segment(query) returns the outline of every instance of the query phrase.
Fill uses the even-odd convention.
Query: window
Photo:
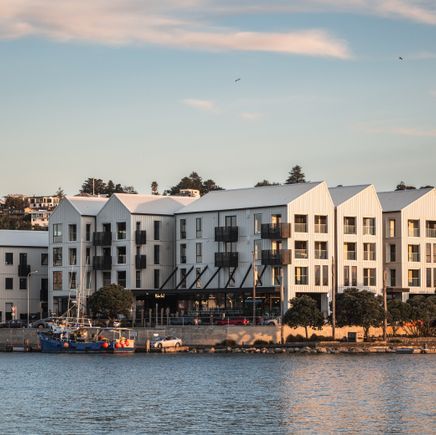
[[[154,264],[156,265],[160,264],[160,246],[158,245],[154,245]]]
[[[107,271],[104,271],[103,274],[103,286],[107,286],[111,284],[112,279],[111,278],[111,272]]]
[[[375,261],[376,259],[376,244],[374,243],[364,243],[363,246],[363,259],[367,261]]]
[[[61,243],[62,241],[62,224],[53,224],[53,243]]]
[[[235,227],[237,226],[237,222],[236,215],[232,215],[230,216],[225,216],[225,227]]]
[[[180,244],[180,263],[185,264],[187,260],[186,255],[186,244]]]
[[[376,234],[375,225],[375,218],[363,218],[363,234],[366,235],[374,235]]]
[[[436,263],[436,244],[433,244],[433,262]]]
[[[126,258],[127,260],[126,251],[126,247],[124,246],[119,246],[121,247],[117,247],[117,264],[126,264]]]
[[[327,259],[328,257],[327,246],[327,242],[315,242],[315,258],[318,259]]]
[[[261,232],[262,218],[262,214],[260,213],[255,213],[254,216],[254,234],[260,234]]]
[[[77,241],[77,225],[75,224],[71,224],[67,227],[69,227],[69,241]]]
[[[420,260],[420,245],[408,245],[408,261],[411,262],[419,262]]]
[[[411,287],[420,287],[420,270],[418,269],[409,269],[408,272],[408,286]]]
[[[426,286],[427,288],[431,288],[431,276],[432,276],[431,272],[432,272],[431,268],[427,268],[426,271]]]
[[[117,225],[117,240],[125,240],[126,238],[127,233],[126,228],[126,222],[118,222]]]
[[[391,262],[395,262],[396,260],[396,245],[394,244],[390,244],[389,247],[389,261]]]
[[[345,287],[349,287],[350,285],[350,277],[349,273],[350,271],[350,267],[348,266],[344,266],[344,285]]]
[[[357,285],[357,266],[352,266],[351,269],[351,286],[356,287]]]
[[[259,260],[261,259],[262,251],[262,240],[260,239],[256,240],[254,240],[254,254],[255,260]]]
[[[323,279],[322,285],[324,286],[328,286],[329,284],[329,269],[328,265],[323,265],[322,268],[322,281]]]
[[[13,253],[7,252],[5,254],[5,265],[13,265]]]
[[[426,261],[427,263],[431,263],[432,262],[431,247],[432,247],[430,243],[427,243],[426,246]]]
[[[432,238],[436,237],[436,221],[426,221],[426,237],[430,237]]]
[[[5,289],[8,290],[12,290],[13,288],[13,278],[6,277],[5,280]]]
[[[355,234],[357,233],[356,224],[356,217],[344,217],[344,234]]]
[[[202,287],[201,278],[201,268],[196,268],[196,272],[195,285],[196,288],[200,288]]]
[[[117,274],[117,279],[118,285],[119,285],[125,288],[126,286],[126,271],[118,271]]]
[[[363,271],[363,282],[364,286],[375,286],[376,284],[376,269],[374,268],[364,268]]]
[[[77,249],[75,248],[70,248],[69,251],[69,265],[76,265],[77,263]]]
[[[196,238],[201,238],[202,236],[202,218],[196,218]]]
[[[327,233],[328,228],[327,225],[327,216],[326,216],[319,215],[315,216],[315,233]]]
[[[436,289],[436,268],[433,268],[433,287],[435,287]]]
[[[319,265],[315,265],[315,286],[320,286],[321,284],[321,266]]]
[[[396,271],[395,269],[391,269],[389,270],[390,280],[390,285],[391,287],[395,287],[396,285]]]
[[[60,271],[54,271],[53,274],[53,290],[62,290],[62,272]]]
[[[234,271],[232,271],[229,267],[228,272],[228,277],[227,279],[228,283],[228,287],[235,287],[235,284]]]
[[[307,259],[308,257],[308,251],[307,247],[308,243],[307,241],[295,241],[295,258],[298,259]]]
[[[389,219],[388,222],[388,232],[389,238],[393,238],[396,237],[396,220],[394,219]]]
[[[62,248],[60,247],[56,247],[58,248],[53,248],[53,266],[62,266]]]
[[[308,231],[307,226],[307,215],[295,215],[294,220],[295,218],[295,232],[306,232]]]
[[[180,219],[180,239],[186,239],[186,219]]]
[[[186,280],[187,272],[186,268],[181,268],[180,271],[180,288],[186,288]]]
[[[154,221],[154,240],[160,240],[160,221]]]
[[[22,290],[27,290],[27,280],[28,282],[27,278],[20,278],[19,281],[19,289]]]
[[[69,288],[71,289],[75,289],[77,288],[76,277],[76,272],[69,272]]]
[[[85,231],[85,237],[86,241],[90,241],[91,239],[91,224],[86,224]]]
[[[135,284],[136,288],[141,288],[141,271],[139,270],[136,271]]]
[[[295,284],[298,285],[307,285],[308,283],[308,275],[307,277],[308,268],[306,267],[295,267]]]
[[[159,271],[160,270],[156,269],[154,271],[154,288],[159,288],[160,286],[160,280]]]
[[[41,265],[48,265],[48,254],[46,253],[41,253]]]
[[[273,267],[272,271],[273,273],[273,282],[275,286],[281,285],[281,268],[279,267]]]
[[[86,265],[90,265],[91,263],[91,247],[90,249],[89,247],[85,249],[85,263]]]
[[[350,260],[355,260],[357,259],[356,252],[356,243],[352,243],[346,242],[344,244],[344,255],[345,259]]]
[[[27,265],[27,253],[19,253],[19,264],[22,265]]]
[[[202,243],[196,243],[196,263],[202,263]]]
[[[409,237],[418,237],[420,236],[419,221],[420,220],[409,220],[408,223],[408,233]]]
[[[91,289],[92,283],[92,275],[91,271],[87,271],[86,274],[86,289]]]

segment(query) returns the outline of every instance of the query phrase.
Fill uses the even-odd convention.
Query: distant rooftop
[[[48,247],[48,243],[49,239],[48,235],[48,231],[40,231],[18,230],[0,230],[0,246],[32,247]]]
[[[108,197],[93,197],[71,196],[66,196],[65,199],[70,202],[73,206],[78,211],[80,215],[89,216],[96,216],[108,200]]]
[[[117,193],[113,195],[133,214],[145,214],[168,215],[172,215],[177,211],[186,206],[196,201],[197,198],[182,196],[172,196],[150,195],[128,194],[119,194]]]
[[[345,186],[340,186],[329,188],[329,191],[331,195],[334,205],[337,206],[345,202],[364,190],[370,186],[370,183],[365,185]]]
[[[303,183],[267,186],[226,190],[219,190],[210,192],[179,211],[178,213],[189,213],[213,211],[244,209],[285,205],[293,201],[299,197],[322,183],[323,182],[312,182],[308,183]]]
[[[420,189],[415,189],[405,190],[386,192],[379,192],[378,195],[384,212],[388,212],[399,211],[403,209],[409,205],[429,192],[433,190],[433,188],[424,188]]]

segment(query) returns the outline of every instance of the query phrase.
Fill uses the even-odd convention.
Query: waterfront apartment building
[[[436,289],[436,188],[423,188],[421,189],[378,193],[383,210],[384,250],[384,268],[386,275],[388,291],[392,296],[401,296],[403,300],[414,295],[425,295],[434,294]]]
[[[48,288],[48,233],[44,231],[0,230],[0,323],[14,318],[26,320],[28,312],[30,319],[47,314]]]
[[[316,299],[323,312],[327,314],[332,281],[331,276],[332,259],[334,248],[334,206],[325,182],[319,182],[218,191],[211,192],[176,213],[177,234],[176,241],[177,283],[173,293],[178,300],[178,307],[187,312],[212,307],[228,311],[244,311],[254,303],[266,314],[280,314],[280,300],[283,299],[285,310],[290,299],[298,295],[309,294]],[[253,300],[253,282],[257,284]]]
[[[336,266],[335,273],[338,293],[349,287],[369,290],[377,294],[382,294],[383,284],[383,261],[382,208],[375,189],[373,185],[362,185],[358,186],[340,186],[328,189],[335,205],[335,254],[334,252]]]

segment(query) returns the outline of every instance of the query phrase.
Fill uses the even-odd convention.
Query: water
[[[2,353],[0,357],[0,434],[99,434],[172,433],[195,434],[238,434],[335,433],[411,433],[428,434],[436,432],[435,413],[436,357],[432,355],[263,355],[237,354],[195,355],[191,354],[165,355],[63,355]]]

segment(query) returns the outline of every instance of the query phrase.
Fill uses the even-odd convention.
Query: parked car
[[[18,319],[12,319],[14,320],[9,320],[1,324],[0,327],[5,328],[22,328],[26,327],[26,323],[28,322]]]
[[[262,324],[268,326],[280,326],[281,324],[281,319],[280,317],[276,317],[278,318],[265,319]]]
[[[182,340],[183,339],[172,336],[168,336],[164,337],[155,337],[151,342],[151,347],[156,349],[160,349],[170,347],[178,347],[182,346]]]
[[[51,317],[46,318],[34,321],[29,324],[29,328],[39,328],[37,329],[49,328],[51,324],[53,324],[55,319]]]
[[[236,318],[226,318],[215,321],[216,325],[240,325],[245,326],[250,324],[250,322],[247,318],[243,317],[240,317]]]

